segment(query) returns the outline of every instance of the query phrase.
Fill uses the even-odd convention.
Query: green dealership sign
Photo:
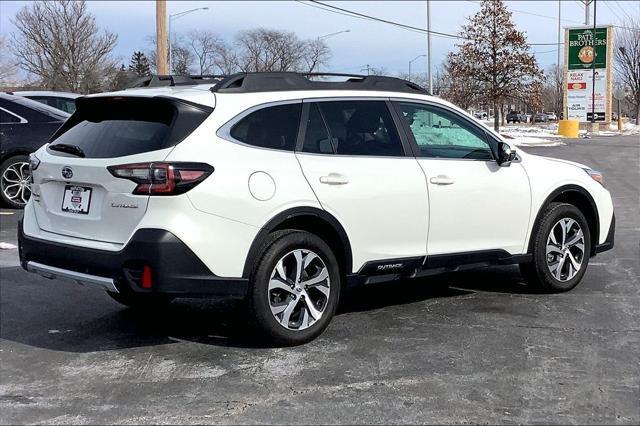
[[[568,69],[572,70],[589,69],[593,67],[593,62],[595,59],[595,68],[607,68],[607,28],[596,28],[594,34],[594,29],[590,28],[582,28],[580,29],[568,29]]]

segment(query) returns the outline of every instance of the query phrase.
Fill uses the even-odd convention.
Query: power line
[[[393,21],[388,20],[357,12],[336,6],[328,4],[315,0],[309,0],[312,4],[304,2],[301,0],[296,0],[301,4],[318,8],[330,12],[336,13],[350,17],[368,20],[375,21],[395,26],[404,29],[425,34],[430,33],[435,36],[467,40],[471,40],[471,38],[459,35],[440,32],[412,26]],[[531,46],[557,46],[559,43],[527,43]]]
[[[608,8],[617,19],[621,21],[624,21],[618,14],[608,3],[609,2],[603,1],[604,5]]]
[[[613,4],[614,4],[621,10],[623,14],[625,19],[622,19],[622,21],[626,20],[627,19],[632,19],[632,16],[627,13],[627,12],[620,4],[617,0],[615,0]],[[605,4],[607,3],[606,1]]]
[[[557,20],[557,17],[549,16],[521,10],[509,8],[510,11],[523,14],[555,20]],[[639,29],[619,25],[611,24],[611,26],[616,28],[634,31],[640,31]],[[562,22],[584,25],[585,24],[581,21],[572,20],[568,19],[561,19]],[[464,0],[470,3],[478,4],[481,2],[477,0]],[[584,3],[579,0],[574,0],[576,4],[581,5],[579,6],[584,7]],[[602,2],[609,7],[607,0]],[[625,20],[616,15],[619,20],[623,21]],[[621,8],[616,0],[616,4]]]
[[[466,39],[466,37],[426,29],[412,26],[393,21],[387,20],[369,15],[364,14],[321,2],[316,0],[309,0],[310,4],[299,0],[295,0],[302,4],[318,8],[330,12],[351,17],[380,22],[416,32],[423,33],[430,33],[434,35],[449,38]]]

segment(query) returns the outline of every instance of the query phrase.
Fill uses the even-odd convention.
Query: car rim
[[[550,273],[559,281],[567,281],[572,279],[581,269],[585,253],[585,241],[583,232],[580,226],[574,219],[568,218],[563,218],[554,225],[551,230],[547,240],[546,251],[547,263]]]
[[[290,330],[300,331],[310,327],[321,318],[328,304],[330,292],[330,284],[329,271],[323,260],[315,253],[309,250],[298,249],[288,253],[279,260],[271,274],[268,287],[268,296],[271,312],[280,325]]]
[[[16,204],[23,206],[27,203],[31,194],[31,188],[29,168],[29,163],[25,162],[16,162],[8,166],[3,173],[0,181],[5,198]]]

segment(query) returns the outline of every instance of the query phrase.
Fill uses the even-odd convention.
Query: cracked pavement
[[[552,295],[536,294],[522,283],[517,267],[494,267],[407,282],[385,284],[349,291],[343,299],[339,313],[319,340],[295,348],[268,348],[256,346],[248,337],[241,305],[232,301],[178,300],[163,312],[138,313],[122,308],[105,294],[67,282],[51,281],[18,269],[15,250],[0,250],[0,423],[327,423],[509,423],[640,424],[640,198],[640,139],[634,136],[567,141],[567,146],[523,149],[529,152],[577,161],[604,172],[606,185],[612,192],[617,218],[616,248],[593,258],[582,283],[570,293]],[[1,241],[15,243],[15,228],[20,212],[0,215]]]

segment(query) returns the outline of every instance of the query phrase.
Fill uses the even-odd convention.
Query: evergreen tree
[[[129,70],[134,73],[139,77],[143,77],[151,75],[150,66],[149,62],[145,54],[141,51],[137,51],[132,54],[129,66]]]
[[[506,102],[518,100],[539,104],[542,86],[543,74],[529,48],[525,34],[516,29],[510,13],[502,0],[483,0],[480,11],[468,21],[460,34],[466,40],[457,46],[459,51],[450,53],[447,59],[450,73],[454,80],[471,83],[471,89],[478,98],[484,99],[493,106],[495,111],[494,128],[498,131],[499,117],[497,113]]]

